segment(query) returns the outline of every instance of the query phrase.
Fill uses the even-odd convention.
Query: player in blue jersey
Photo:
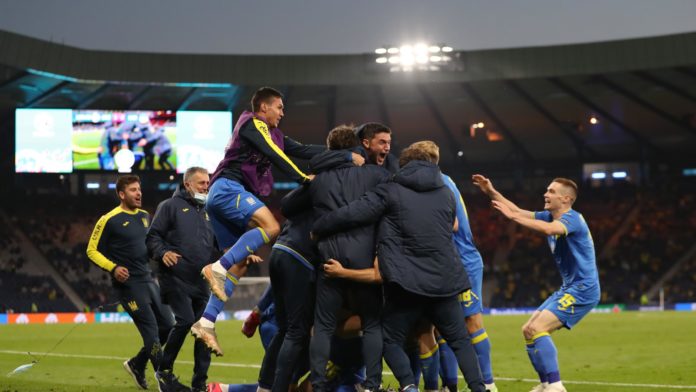
[[[556,348],[550,335],[554,331],[563,327],[570,329],[598,304],[600,297],[600,287],[593,241],[588,227],[582,215],[571,208],[578,195],[577,185],[571,180],[563,178],[555,178],[548,187],[544,196],[544,211],[536,212],[522,210],[495,189],[489,179],[477,174],[472,177],[473,183],[492,199],[493,206],[505,216],[523,226],[546,235],[554,260],[562,278],[562,287],[550,296],[532,315],[522,328],[527,345],[527,351],[532,364],[539,375],[541,383],[530,392],[553,392],[566,391],[561,381]]]

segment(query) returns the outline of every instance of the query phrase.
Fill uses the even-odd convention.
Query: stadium
[[[192,193],[183,180],[189,167],[202,167],[212,175],[240,132],[238,121],[253,110],[251,99],[265,85],[282,94],[282,134],[304,144],[326,146],[331,130],[343,124],[358,132],[366,122],[386,124],[391,133],[391,153],[396,159],[416,142],[430,140],[439,147],[437,165],[459,191],[475,247],[483,262],[480,300],[495,391],[532,391],[542,381],[526,350],[522,327],[544,301],[566,282],[554,260],[556,239],[551,240],[506,215],[471,177],[482,173],[509,201],[535,212],[543,210],[553,183],[564,177],[578,185],[576,209],[589,229],[599,283],[598,299],[578,325],[552,334],[564,388],[571,391],[696,390],[696,140],[696,4],[680,1],[557,2],[548,0],[486,2],[336,1],[281,2],[89,1],[0,0],[0,136],[0,224],[0,391],[125,391],[142,389],[127,364],[144,343],[131,315],[138,310],[117,291],[116,263],[100,264],[88,251],[94,238],[103,216],[123,202],[120,176],[139,175],[147,236],[159,205],[181,190]],[[271,390],[258,382],[264,356],[263,327],[242,333],[275,276],[269,260],[278,248],[263,238],[254,252],[264,262],[250,264],[213,321],[223,356],[212,356],[206,382],[236,385],[235,391]],[[269,191],[242,193],[242,200],[269,208],[268,218],[287,228],[285,196],[310,185],[299,185],[315,166],[312,159],[293,156],[285,171],[274,159]],[[173,371],[183,385],[192,386],[200,355],[190,334],[175,357]],[[399,372],[384,363],[380,389],[414,391],[399,384]],[[157,272],[168,267],[149,250],[149,266],[158,288],[168,285]],[[149,390],[166,390],[151,363],[142,374]],[[443,375],[437,388],[425,386],[426,368],[417,389],[451,391]],[[454,368],[457,389],[467,391],[467,380]],[[358,384],[328,390],[373,390]],[[224,243],[213,225],[216,245]],[[352,296],[341,305],[352,309]],[[162,311],[173,317],[171,303]],[[388,280],[383,264],[377,270]],[[205,282],[196,272],[190,278]]]

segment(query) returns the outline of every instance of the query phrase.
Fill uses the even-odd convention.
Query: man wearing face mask
[[[199,167],[190,167],[184,174],[183,186],[179,186],[172,197],[160,203],[158,207],[147,236],[147,245],[150,257],[160,263],[158,275],[161,288],[162,302],[169,304],[175,316],[176,322],[166,342],[162,361],[157,373],[157,378],[161,391],[180,391],[189,389],[177,381],[172,372],[175,359],[193,323],[201,317],[210,295],[207,283],[198,275],[201,268],[219,257],[211,224],[204,207],[208,195],[209,175],[206,169]],[[194,374],[192,380],[192,391],[205,391],[208,368],[210,364],[210,353],[204,343],[197,339],[194,346]]]

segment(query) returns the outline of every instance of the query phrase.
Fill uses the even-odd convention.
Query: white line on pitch
[[[623,387],[646,388],[677,389],[691,389],[696,390],[696,385],[680,385],[658,384],[632,383],[609,382],[589,381],[577,381],[563,380],[563,384],[575,384],[604,386]],[[122,361],[130,358],[125,357],[98,355],[72,354],[56,353],[30,352],[34,356],[45,356],[69,358],[94,359],[103,360],[117,360]],[[259,369],[261,365],[220,362],[212,361],[210,366],[248,368],[252,368]],[[538,383],[539,379],[527,379],[504,377],[496,377],[497,380],[506,381],[514,381],[521,382]],[[1,354],[24,355],[29,355],[28,351],[4,350],[0,350]],[[193,365],[193,361],[180,360],[178,363]],[[392,375],[392,373],[384,371],[383,374]],[[460,374],[458,378],[463,378]]]

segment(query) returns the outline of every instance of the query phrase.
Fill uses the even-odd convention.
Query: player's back
[[[442,177],[445,184],[454,194],[456,203],[456,213],[458,221],[458,230],[453,233],[453,240],[463,264],[468,272],[471,276],[471,271],[483,268],[483,261],[481,256],[473,241],[473,235],[470,226],[467,210],[463,199],[453,180],[448,176],[443,173]]]

